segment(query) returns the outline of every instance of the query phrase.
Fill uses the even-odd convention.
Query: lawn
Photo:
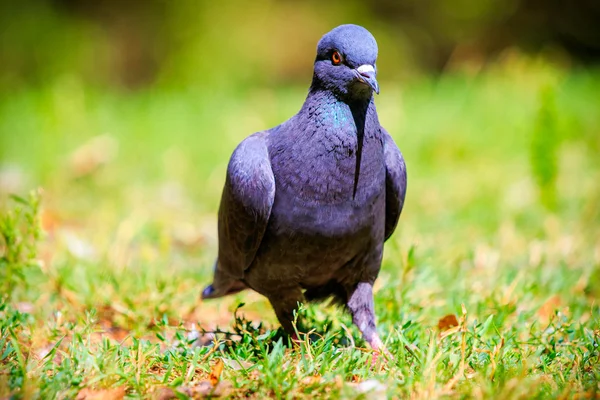
[[[300,398],[599,398],[600,383],[600,71],[571,69],[515,55],[478,71],[453,71],[437,77],[414,77],[405,82],[386,81],[382,70],[381,95],[376,98],[380,119],[405,154],[409,178],[408,195],[398,231],[387,243],[375,297],[379,331],[394,358],[371,363],[372,354],[344,311],[324,305],[303,306],[299,317],[315,330],[299,345],[291,345],[282,336],[267,300],[247,291],[226,299],[202,302],[198,294],[209,281],[216,252],[216,213],[228,158],[236,144],[248,134],[280,123],[298,110],[306,94],[306,87],[247,88],[225,91],[149,89],[129,93],[90,87],[69,76],[41,87],[21,89],[0,98],[0,233],[0,398],[181,398],[206,396]]]

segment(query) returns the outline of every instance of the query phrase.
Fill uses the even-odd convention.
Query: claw
[[[375,335],[369,343],[371,347],[374,351],[372,360],[373,366],[377,362],[383,357],[384,361],[393,360],[394,358],[390,352],[387,349],[381,340],[378,335]]]

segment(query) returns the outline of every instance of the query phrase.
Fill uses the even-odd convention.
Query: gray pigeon
[[[391,236],[397,225],[404,203],[407,181],[404,159],[392,138],[379,123],[373,96],[379,89],[376,74],[377,42],[365,28],[355,25],[342,25],[325,34],[318,43],[312,83],[307,97],[299,112],[281,125],[249,136],[235,149],[229,163],[218,216],[219,246],[213,281],[201,294],[204,299],[220,297],[250,288],[267,297],[284,329],[294,338],[293,314],[299,303],[330,298],[347,306],[364,338],[374,350],[385,350],[376,330],[373,293],[373,285],[380,270],[384,242]]]

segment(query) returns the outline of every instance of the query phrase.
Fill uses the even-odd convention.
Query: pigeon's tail
[[[230,286],[219,290],[216,289],[213,284],[209,285],[202,291],[201,298],[204,299],[212,299],[221,297],[237,293],[248,288],[248,287],[244,282],[240,281],[234,281]]]

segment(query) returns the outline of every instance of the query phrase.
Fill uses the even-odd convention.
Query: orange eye
[[[333,64],[335,65],[339,65],[342,61],[342,57],[338,51],[333,51],[331,59]]]

